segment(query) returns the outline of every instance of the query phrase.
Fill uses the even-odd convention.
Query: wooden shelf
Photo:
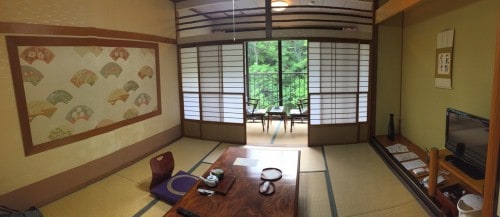
[[[371,138],[371,144],[386,162],[392,167],[393,171],[400,175],[400,177],[413,191],[419,199],[422,202],[427,205],[430,211],[436,215],[442,214],[447,212],[456,213],[456,204],[452,204],[443,194],[442,189],[444,189],[457,184],[469,193],[483,194],[484,180],[475,180],[470,177],[446,161],[445,156],[453,154],[446,149],[438,150],[437,163],[439,170],[444,170],[446,174],[440,174],[447,180],[438,186],[437,187],[435,197],[428,196],[431,195],[427,189],[420,185],[420,180],[428,174],[417,176],[403,167],[400,162],[389,153],[386,147],[399,143],[404,145],[412,152],[418,155],[421,160],[429,165],[430,165],[430,161],[428,153],[404,137],[398,136],[393,140],[384,135]]]
[[[426,210],[434,216],[443,216],[443,212],[441,210],[441,206],[438,206],[435,200],[427,195],[427,189],[423,187],[420,183],[420,181],[425,175],[417,177],[412,173],[404,168],[399,161],[398,161],[390,154],[386,148],[387,147],[398,143],[406,145],[408,149],[418,155],[421,160],[427,163],[428,159],[427,153],[411,142],[405,138],[397,136],[394,140],[390,140],[384,135],[370,138],[370,143],[374,149],[381,157],[387,164],[392,171],[398,175],[398,177],[406,187],[410,189],[410,190],[421,203],[425,204]]]
[[[443,150],[439,150],[439,159],[438,157],[440,167],[448,171],[464,184],[468,186],[464,187],[469,187],[475,191],[474,193],[483,194],[484,183],[484,179],[478,180],[473,179],[469,176],[461,171],[457,168],[449,163],[445,160],[445,157],[452,154],[451,152],[445,149],[441,149]]]

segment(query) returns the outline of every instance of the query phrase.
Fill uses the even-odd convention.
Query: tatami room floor
[[[428,215],[414,197],[388,168],[368,143],[329,146],[307,147],[307,123],[295,124],[292,134],[287,124],[287,133],[283,127],[283,122],[273,121],[268,132],[262,132],[262,123],[247,123],[247,137],[248,145],[238,145],[186,138],[182,138],[128,167],[95,183],[40,208],[45,217],[90,217],[105,216],[109,217],[144,216],[156,217],[162,216],[169,210],[171,206],[152,197],[147,190],[151,177],[149,165],[149,158],[169,150],[173,153],[175,161],[174,173],[180,169],[196,175],[202,175],[228,146],[239,146],[245,148],[286,149],[296,149],[301,150],[299,192],[299,216],[304,217],[368,216],[381,217],[395,216],[402,217],[422,217]]]

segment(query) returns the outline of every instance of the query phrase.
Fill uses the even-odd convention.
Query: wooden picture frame
[[[161,114],[160,76],[159,63],[159,49],[157,43],[93,38],[6,36],[7,46],[25,155],[30,155],[58,147],[111,131],[121,127],[147,119]]]

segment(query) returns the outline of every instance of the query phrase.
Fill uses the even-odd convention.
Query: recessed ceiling
[[[272,37],[275,37],[276,30],[293,30],[311,33],[317,32],[334,31],[349,31],[351,35],[355,32],[362,32],[366,35],[371,35],[371,31],[373,22],[373,0],[282,0],[287,2],[288,6],[282,11],[269,10],[269,15],[265,7],[267,0],[171,0],[176,4],[178,23],[179,38],[206,35],[212,33],[216,33],[220,34],[234,31],[241,32],[269,31],[269,25],[274,33]],[[335,34],[321,33],[328,37],[336,37]],[[351,37],[343,33],[339,32],[339,37]],[[258,38],[263,36],[251,36]],[[270,33],[265,36],[269,38]],[[286,34],[281,37],[287,37]]]

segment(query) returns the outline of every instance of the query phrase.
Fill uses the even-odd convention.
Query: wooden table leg
[[[265,132],[265,115],[263,115],[261,116],[262,126],[263,132]]]
[[[287,116],[285,112],[283,116],[282,114],[282,118],[284,115],[283,121],[284,119],[284,128],[286,134],[286,128],[287,120]]]

